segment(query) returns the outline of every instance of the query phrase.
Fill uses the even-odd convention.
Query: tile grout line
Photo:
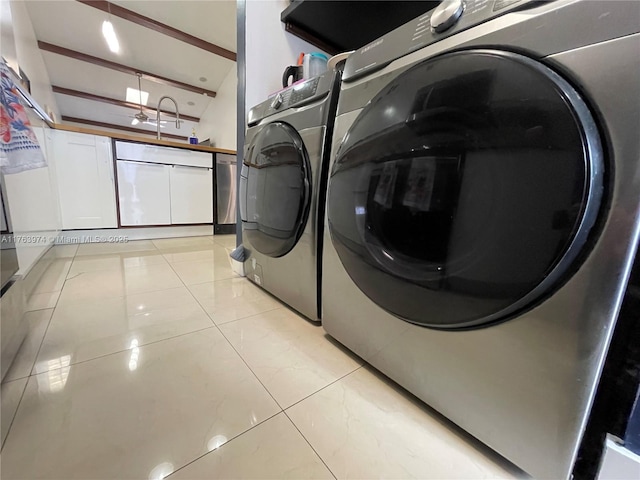
[[[198,253],[204,251],[208,251],[206,250],[191,250],[193,251],[181,252],[171,252],[161,253],[161,254],[166,262],[172,264],[178,264],[190,262],[193,262],[207,260],[209,259],[198,259],[198,258],[186,260],[175,260],[171,261],[166,258],[166,256],[170,255],[174,255],[182,253]],[[201,283],[208,283],[206,282],[198,282]]]
[[[178,276],[185,287],[193,298],[198,304],[203,311],[208,317],[219,332],[242,361],[260,384],[262,385],[265,390],[271,397],[280,409],[280,411],[284,411],[281,405],[277,401],[251,368],[242,356],[235,347],[224,334],[218,325],[214,320],[206,311],[202,305],[191,291],[186,283]],[[174,268],[174,272],[177,274]],[[170,267],[173,269],[173,266]]]
[[[179,289],[184,288],[181,286],[175,286],[173,287],[163,288],[156,290],[143,291],[130,294],[119,295],[102,297],[95,298],[91,298],[77,302],[67,303],[63,305],[60,305],[61,308],[65,308],[75,306],[85,306],[93,304],[96,302],[113,301],[119,299],[125,299],[132,296],[152,294],[165,291]],[[56,307],[50,307],[47,309],[55,308],[58,306],[56,302]]]
[[[329,467],[325,461],[320,455],[309,441],[300,430],[298,427],[289,416],[286,411],[282,411],[293,426],[299,433],[315,454],[319,458],[323,464],[334,478],[336,480],[337,480],[337,476],[334,473]]]
[[[33,369],[39,355],[47,333],[56,311],[60,297],[60,294],[57,299],[47,326],[34,361],[34,366],[33,364],[28,376],[20,378],[25,378],[29,379],[30,377],[56,370],[56,368],[38,373],[34,373]],[[186,335],[203,331],[212,327],[205,327],[193,331],[173,336],[142,344],[141,347],[152,345],[157,343]],[[121,350],[105,354],[92,358],[70,364],[70,366],[75,366],[106,357],[128,351],[130,349],[126,348]],[[141,292],[133,295],[152,293],[180,288],[182,287],[173,287],[145,292]],[[126,294],[121,296],[107,297],[98,300],[107,300],[124,299],[131,295]],[[71,303],[71,304],[60,306],[63,307],[70,305],[90,304],[93,301],[87,301],[85,302]],[[71,279],[66,277],[61,288],[60,293],[61,294],[66,282]],[[111,253],[107,253],[103,254],[96,254],[96,256],[103,255],[114,255]],[[77,248],[75,255],[74,253],[72,264],[77,254]],[[155,245],[152,240],[155,250],[159,251]],[[145,250],[145,252],[150,252],[153,250]],[[78,274],[87,273],[85,272],[81,272]],[[77,277],[77,275],[71,278],[72,279]],[[100,272],[105,270],[96,270]],[[206,312],[202,312],[207,316]],[[135,251],[131,253],[136,253]],[[183,284],[182,280],[180,279]]]
[[[201,332],[216,327],[220,333],[225,339],[258,381],[271,397],[280,409],[278,412],[266,418],[260,422],[235,436],[216,449],[209,451],[186,463],[170,474],[170,476],[204,457],[210,453],[214,452],[258,426],[272,419],[281,413],[284,413],[286,417],[294,426],[334,478],[336,477],[323,459],[289,416],[286,411],[306,399],[312,396],[362,368],[362,364],[352,371],[342,376],[284,409],[262,382],[257,376],[250,366],[222,331],[220,327],[206,311],[203,306],[191,291],[189,287],[177,273],[173,267],[173,264],[165,259],[166,263],[170,265],[171,269],[178,277],[183,285],[203,312],[212,322],[211,326],[143,344],[141,347],[151,345],[191,334]],[[41,341],[32,366],[31,372],[28,376],[10,426],[6,438],[8,438],[10,431],[25,393],[26,389],[31,377],[38,374],[32,374],[34,366],[36,362],[49,329],[54,315],[58,307],[60,296],[58,296]],[[124,349],[72,364],[77,365],[120,353],[128,351],[130,349]],[[261,313],[252,315],[221,324],[231,323],[235,321],[261,315]],[[285,304],[268,311],[272,311],[282,308],[287,308]],[[129,296],[125,294],[124,296],[114,297],[112,298],[125,298]],[[61,292],[68,278],[65,278]],[[161,289],[154,291],[170,290],[168,289]],[[228,280],[230,279],[220,279],[216,281]],[[150,292],[140,292],[143,293],[152,293]],[[4,448],[5,441],[2,446]]]
[[[198,304],[203,311],[209,318],[213,324],[217,327],[240,320],[248,318],[255,316],[284,307],[286,305],[282,304],[275,308],[260,313],[249,315],[245,317],[238,318],[221,324],[216,323],[212,317],[206,310],[204,306],[197,298],[190,289],[190,287],[212,283],[237,279],[246,279],[246,277],[236,275],[228,278],[220,279],[193,284],[186,284],[175,269],[173,267],[173,263],[182,263],[180,262],[169,262],[167,261],[180,280],[193,298]],[[269,296],[275,298],[270,293]],[[221,334],[223,333],[219,328]],[[213,259],[212,262],[216,262]]]
[[[173,267],[173,263],[183,263],[181,262],[168,262],[176,274],[192,296],[202,309],[209,317],[216,326],[223,325],[256,316],[282,308],[290,308],[278,299],[268,292],[261,290],[268,295],[268,298],[273,299],[280,303],[280,306],[258,313],[256,313],[218,324],[205,309],[204,305],[198,300],[190,289],[190,287],[194,287],[207,284],[238,279],[244,279],[244,281],[248,281],[245,276],[234,275],[234,276],[228,278],[216,279],[212,281],[200,282],[192,284],[186,284],[178,274],[176,270]]]
[[[169,262],[167,261],[187,290],[192,297],[211,321],[213,325],[219,332],[233,350],[260,384],[274,401],[274,402],[280,410],[276,413],[261,422],[242,432],[223,444],[218,448],[222,448],[233,440],[245,434],[265,422],[284,412],[285,411],[247,363],[240,353],[236,349],[234,346],[224,334],[218,325],[205,309],[201,303],[195,296],[188,286],[173,267],[173,263],[181,263],[179,262]],[[214,449],[189,462],[173,472],[166,478],[170,478],[170,476],[218,449]],[[213,282],[202,282],[194,285],[199,285]],[[229,280],[229,279],[218,279],[218,281]],[[236,278],[237,277],[231,277],[230,279]]]
[[[331,475],[337,480],[337,477],[329,467],[325,461],[318,453],[311,443],[309,441],[302,433],[298,427],[288,415],[287,410],[308,398],[316,394],[357,371],[363,367],[363,365],[359,365],[358,367],[310,394],[289,406],[285,410],[260,379],[247,362],[237,350],[222,331],[219,325],[215,325],[223,336],[253,374],[258,381],[281,409],[281,410],[294,427],[299,433],[312,450],[325,466]],[[282,308],[291,309],[284,304]],[[262,314],[257,314],[245,318],[249,318]]]
[[[234,440],[244,435],[259,426],[279,415],[284,413],[284,411],[280,411],[272,415],[257,423],[246,430],[243,431],[234,436],[218,447],[201,455],[194,459],[189,461],[172,472],[168,476],[163,478],[169,478],[176,473],[201,459],[206,456],[223,448]]]
[[[59,301],[63,290],[67,282],[69,273],[77,255],[79,248],[79,244],[75,251],[72,260],[66,273],[65,278],[60,289],[60,293],[57,298],[50,317],[46,328],[41,340],[40,345],[36,354],[34,360],[33,364],[29,372],[27,383],[28,384],[32,375],[34,371],[35,365],[37,361],[39,356],[47,334],[54,316],[58,307]],[[26,391],[26,385],[25,388]]]
[[[223,337],[228,343],[234,351],[239,357],[260,384],[274,401],[279,408],[281,412],[284,412],[284,409],[270,391],[259,378],[244,358],[230,341],[220,328],[216,324],[216,326]]]
[[[0,447],[0,453],[1,453],[9,437],[14,421],[16,417],[25,392],[29,381],[29,377],[26,377],[25,384],[20,395],[20,397],[8,427],[7,432],[4,438]],[[21,379],[16,379],[19,380]],[[11,382],[6,382],[9,383]]]
[[[363,368],[364,364],[359,366],[353,370],[345,374],[324,386],[310,394],[299,400],[290,405],[291,406],[286,407],[285,411],[288,410],[298,404],[320,392],[350,375]]]
[[[285,415],[298,431],[297,426],[295,426],[283,408],[267,387],[263,383],[244,358],[230,341],[221,329],[219,325],[214,321],[212,317],[209,317],[215,327],[233,350],[238,356],[259,383],[273,400],[280,410],[279,412],[241,433],[224,444],[220,448],[224,447],[234,439],[240,437],[259,425],[265,422],[281,413]],[[194,299],[205,313],[209,316],[209,315],[199,301],[184,282],[181,277],[180,279]],[[208,452],[188,463],[171,473],[169,477],[175,473],[212,452]],[[334,478],[335,480],[336,477],[326,464],[309,443],[307,439],[303,435],[303,437]],[[202,282],[206,284],[211,282]],[[244,317],[245,318],[249,318],[252,316]],[[229,324],[233,322],[225,322]]]
[[[361,369],[365,365],[359,365],[357,368],[333,381],[316,391],[310,394],[296,402],[286,408],[283,412],[302,437],[322,462],[333,477],[337,480],[337,477],[311,443],[302,432],[291,418],[287,412],[290,409],[296,405],[313,396],[350,375]]]
[[[34,368],[41,351],[43,344],[58,306],[61,295],[68,278],[69,271],[77,255],[78,247],[71,258],[71,262],[67,271],[58,296],[54,305],[51,309],[52,311],[48,321],[47,326],[41,340],[32,365],[27,376],[14,379],[12,381],[26,379],[26,380],[6,434],[5,438],[0,447],[0,451],[2,451],[10,434],[12,427],[18,412],[28,385],[32,377],[49,372],[55,369],[34,373]],[[173,339],[183,336],[204,331],[214,327],[216,328],[229,344],[249,370],[272,398],[280,410],[279,412],[232,438],[230,441],[245,433],[255,427],[284,411],[281,406],[257,377],[256,375],[243,358],[220,329],[213,319],[209,315],[181,278],[177,273],[170,262],[167,261],[157,247],[153,243],[155,250],[157,250],[179,279],[201,310],[207,316],[213,325],[201,329],[143,344],[141,347],[147,346]],[[79,362],[73,363],[69,366],[75,366],[103,358],[125,352],[129,349],[124,349]],[[109,297],[107,298],[126,298],[127,294],[123,296]],[[47,309],[39,309],[33,311],[49,310]],[[154,291],[170,290],[168,289],[161,289]],[[141,292],[145,294],[151,292]],[[211,452],[206,452],[203,456]],[[71,278],[77,278],[77,275]]]
[[[33,371],[48,331],[51,324],[52,319],[58,304],[59,296],[57,297],[56,303],[52,309],[46,328],[41,339],[40,344],[36,353],[28,375],[21,378],[27,378],[22,392],[9,426],[4,440],[0,449],[0,453],[3,449],[5,444],[8,439],[12,429],[15,419],[16,418],[27,388],[32,376]],[[63,283],[63,288],[66,281],[66,277]],[[62,289],[59,291],[62,292]]]
[[[105,297],[94,299],[87,299],[87,300],[75,303],[69,303],[63,306],[84,304],[88,304],[96,301],[109,300],[120,298],[125,298],[129,296],[153,293],[182,287],[170,287],[168,288],[163,288],[156,290],[144,291],[131,294],[124,293],[123,295],[118,295]],[[63,288],[67,281],[78,277],[83,274],[89,273],[110,272],[118,269],[99,269],[85,272],[80,272],[72,277],[65,278]],[[184,286],[186,286],[175,270],[171,266],[171,265],[164,257],[158,248],[154,244],[154,248],[163,259],[165,263],[170,266],[172,271],[178,278]],[[139,252],[138,251],[126,252],[124,253],[138,253],[142,252],[145,253],[154,252],[154,250],[144,250]],[[101,254],[93,254],[90,256],[112,255],[116,255],[119,253],[105,253]],[[141,268],[149,265],[140,265],[129,268]],[[56,308],[60,297],[62,293],[62,288],[58,299],[54,308]],[[160,263],[154,265],[165,265]],[[149,254],[150,257],[153,254]]]
[[[174,273],[179,279],[182,284],[189,294],[207,317],[211,321],[212,325],[217,327],[217,325],[213,319],[208,313],[189,288],[189,287],[175,269],[172,264],[172,263],[167,261],[171,269]],[[204,282],[207,283],[209,282]]]
[[[51,310],[51,314],[48,321],[47,320],[47,325],[43,334],[39,345],[30,368],[28,371],[29,373],[26,375],[11,379],[9,382],[12,381],[25,379],[29,379],[31,376],[44,342],[44,340],[49,329],[55,311],[55,307],[50,308],[31,311],[24,313],[40,312],[43,310]]]
[[[68,280],[75,278],[85,272],[80,272],[69,279],[69,274],[78,254],[79,244],[71,257],[64,257],[70,259],[69,269],[65,273],[63,281],[57,298],[55,304],[52,308],[45,308],[27,311],[25,314],[32,311],[52,310],[32,364],[30,369],[28,375],[11,380],[14,381],[26,379],[24,386],[12,417],[5,437],[0,446],[0,452],[2,451],[11,432],[12,427],[18,412],[28,385],[32,377],[49,372],[49,370],[38,373],[34,373],[34,369],[55,313],[57,309],[62,292]],[[168,261],[164,257],[160,251],[152,241],[155,250],[159,252],[165,262],[170,265],[172,271],[176,274],[187,290],[194,299],[203,312],[211,321],[214,327],[216,325],[190,291]],[[127,351],[129,349],[124,349],[80,362],[73,363],[69,366],[75,366],[112,355]],[[140,345],[144,346],[150,345],[181,336],[206,330],[213,327],[207,327],[199,330]],[[126,295],[112,298],[126,298]],[[44,292],[48,294],[54,292]],[[160,291],[169,289],[161,289]],[[53,245],[54,249],[57,246]]]
[[[285,408],[283,408],[253,370],[244,358],[237,350],[224,333],[220,327],[222,325],[226,325],[240,320],[244,320],[277,310],[281,308],[298,314],[288,306],[269,293],[269,295],[281,303],[281,306],[274,308],[274,309],[230,321],[219,325],[210,317],[216,327],[221,334],[253,374],[258,381],[269,394],[286,416],[286,411],[301,402],[327,388],[337,382],[361,369],[364,365],[364,363],[359,365],[353,370],[343,375],[331,382],[306,396]],[[204,308],[195,296],[190,290],[188,285],[184,285],[204,311]],[[301,432],[300,433],[315,452],[315,450]],[[293,422],[287,414],[287,418],[293,423]],[[327,465],[327,469],[333,474]],[[319,458],[324,462],[324,460],[318,455]],[[214,283],[212,282],[202,282],[205,283]],[[237,277],[240,278],[245,278],[246,281],[246,277]],[[224,281],[229,279],[220,279]],[[294,425],[297,430],[297,426],[294,423]]]
[[[187,332],[170,337],[156,340],[151,342],[145,343],[138,346],[140,348],[149,346],[188,335],[202,332],[213,328],[213,326],[210,326],[202,328],[189,332]],[[95,357],[72,363],[68,366],[71,367],[81,365],[90,362],[126,352],[130,350],[130,348],[126,348],[118,351],[103,354]],[[22,377],[19,379],[33,377],[60,369],[64,367],[57,367],[37,373],[33,373],[26,377]]]
[[[199,304],[202,309],[209,317],[214,325],[250,371],[271,397],[284,414],[286,411],[260,379],[247,362],[224,333],[220,327],[222,325],[226,325],[240,320],[244,320],[261,315],[265,313],[274,311],[282,308],[291,311],[289,307],[283,304],[271,310],[236,319],[219,325],[211,318],[202,305],[189,288],[189,287],[183,280],[183,283],[196,302]],[[286,408],[290,408],[300,402],[338,381],[362,367],[360,364],[356,369],[342,376],[325,386]],[[240,278],[245,278],[245,282],[247,277],[237,277]],[[213,283],[211,282],[202,282],[205,283]],[[227,279],[219,279],[222,280],[229,280]]]
[[[35,312],[39,312],[43,310],[52,310],[56,307],[45,307],[43,308],[37,308],[29,310],[26,311],[25,314],[28,313]],[[56,293],[54,292],[44,292],[47,293]],[[22,377],[20,378],[25,378],[23,377]]]
[[[2,451],[11,432],[13,425],[32,375],[31,375],[35,366],[47,333],[51,324],[52,319],[58,304],[59,298],[65,283],[66,283],[66,278],[75,258],[78,248],[76,248],[70,262],[69,269],[65,274],[65,278],[64,280],[55,304],[52,309],[51,313],[37,351],[30,369],[28,375],[14,380],[26,379],[24,386],[12,417],[6,434],[0,446],[0,452]],[[45,309],[29,310],[32,311],[36,311],[49,310]],[[54,243],[53,248],[57,247]],[[30,311],[26,311],[25,314]]]
[[[29,378],[34,369],[45,339],[57,308],[58,308],[58,303],[63,289],[66,282],[66,275],[65,279],[60,290],[60,294],[57,298],[54,306],[52,309],[51,315],[47,324],[47,326],[43,335],[37,352],[34,358],[34,361],[29,373]]]
[[[24,313],[35,311],[39,311],[49,309],[55,309],[58,300],[68,276],[75,258],[75,252],[74,255],[69,257],[63,257],[50,259],[52,264],[56,260],[70,260],[69,266],[64,275],[62,285],[59,290],[55,290],[43,292],[32,293],[31,296],[36,295],[43,295],[47,294],[50,295],[58,292],[58,296],[55,305],[52,307],[40,308],[28,310]],[[49,265],[42,274],[43,277],[47,273]],[[53,244],[51,249],[49,251],[53,250],[57,245]],[[36,264],[43,260],[44,256],[36,262]]]
[[[245,278],[236,274],[232,271],[232,277],[220,278],[211,280],[203,282],[199,282],[191,284],[186,284],[185,282],[174,267],[174,264],[181,264],[191,262],[197,262],[201,263],[204,261],[208,262],[210,260],[191,260],[174,262],[170,262],[165,259],[166,262],[170,265],[172,269],[179,278],[185,287],[189,290],[189,286],[203,285],[204,284],[233,279],[238,278]],[[213,264],[215,263],[215,259],[210,259],[211,263]],[[231,267],[228,268],[231,270]]]
[[[138,346],[142,347],[153,345],[164,341],[173,339],[187,335],[204,331],[217,325],[204,309],[184,282],[173,268],[170,262],[165,261],[176,275],[184,287],[194,300],[205,316],[211,321],[212,325],[192,331],[153,341]],[[113,355],[128,351],[130,349],[126,348],[118,351],[108,353],[84,360],[70,364],[70,366],[75,366]],[[48,324],[39,349],[36,355],[36,361],[39,354],[47,332],[56,310],[58,306],[59,296],[53,309],[52,315]],[[152,293],[180,288],[183,287],[171,287],[153,291],[136,293],[132,295]],[[124,299],[131,295],[126,294],[112,297],[106,297],[99,300],[105,300]],[[20,377],[20,379],[27,378],[51,371],[56,368],[38,373],[33,373],[33,365],[29,375],[25,377]],[[86,302],[72,303],[60,307],[65,307],[70,305],[89,304],[91,301]],[[63,288],[69,278],[65,278],[63,284]],[[158,252],[159,250],[154,243],[154,247]],[[112,255],[110,252],[101,255]],[[145,252],[150,252],[153,250],[145,250]],[[102,254],[96,254],[97,257]],[[97,270],[101,272],[106,270]],[[62,288],[60,291],[62,293]]]
[[[181,281],[194,299],[200,307],[209,318],[214,326],[216,327],[219,332],[229,345],[242,361],[273,400],[280,409],[282,413],[284,410],[277,400],[273,396],[270,392],[258,377],[235,347],[224,334],[220,328],[215,322],[212,317],[208,314],[202,305],[191,291],[184,281],[178,276]],[[173,269],[173,266],[170,267]]]
[[[249,315],[232,320],[227,321],[216,325],[220,326],[229,324],[234,323],[241,320],[246,320],[268,313],[275,311],[276,310],[283,309],[286,307],[283,305],[271,309],[265,310],[262,312]]]
[[[241,278],[245,278],[247,277],[240,276],[234,273],[234,276],[226,278],[220,278],[203,282],[200,282],[187,285],[190,286],[196,286],[203,285],[209,283],[213,283],[232,279]],[[172,262],[175,263],[186,263],[184,262]]]

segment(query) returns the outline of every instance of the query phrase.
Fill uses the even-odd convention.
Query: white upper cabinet
[[[56,130],[51,131],[53,146],[63,229],[116,228],[117,222],[113,160],[111,139],[106,137]]]
[[[180,166],[172,166],[170,174],[171,206],[171,220],[173,224],[213,223],[213,178],[212,169]]]

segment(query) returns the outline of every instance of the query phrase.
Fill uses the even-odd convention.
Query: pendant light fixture
[[[138,82],[139,101],[140,111],[136,113],[132,122],[132,125],[138,125],[136,124],[141,123],[148,122],[149,118],[143,111],[142,106],[143,102],[142,102],[141,79],[141,74],[137,72]]]

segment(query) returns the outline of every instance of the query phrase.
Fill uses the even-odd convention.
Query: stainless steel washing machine
[[[636,251],[640,221],[640,10],[636,2],[610,1],[446,0],[437,8],[353,53],[346,63],[338,104],[327,197],[322,304],[323,326],[329,334],[464,429],[536,478],[569,478]]]
[[[251,109],[249,113],[240,186],[240,206],[244,246],[246,250],[245,271],[248,278],[313,321],[319,321],[321,260],[327,174],[331,139],[341,72],[331,71],[293,86]]]

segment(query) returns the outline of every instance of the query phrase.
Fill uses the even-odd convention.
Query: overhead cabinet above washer
[[[437,0],[408,1],[404,0],[381,0],[337,1],[325,0],[321,2],[310,0],[297,0],[290,3],[280,15],[287,31],[330,53],[337,53],[357,49],[378,38],[388,32],[437,6],[441,2]]]

